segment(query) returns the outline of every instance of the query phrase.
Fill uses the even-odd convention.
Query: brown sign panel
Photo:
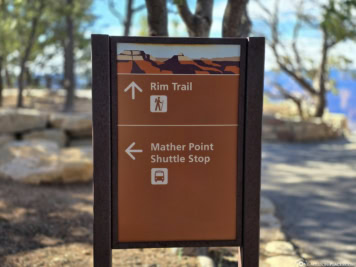
[[[115,181],[113,189],[114,201],[114,241],[119,244],[141,242],[149,243],[186,241],[192,242],[213,241],[239,244],[241,239],[242,159],[239,152],[242,148],[243,109],[238,106],[243,104],[243,88],[239,74],[244,73],[241,53],[245,53],[243,43],[227,44],[173,44],[117,42],[116,47],[115,69],[116,81],[113,87],[117,105],[113,105],[117,123],[113,138],[117,138],[117,150],[113,158],[117,161],[114,176]]]

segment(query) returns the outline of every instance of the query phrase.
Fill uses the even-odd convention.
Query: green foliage
[[[329,36],[330,40],[329,39],[330,44],[328,45],[332,45],[345,40],[349,39],[356,40],[356,17],[355,13],[356,9],[356,0],[341,0],[337,1],[333,0],[329,0],[328,4],[323,6],[323,12],[321,26],[322,30],[326,32]]]
[[[74,0],[72,5],[67,5],[67,0],[0,0],[0,54],[4,59],[4,63],[10,70],[17,69],[24,54],[31,34],[33,18],[37,18],[38,22],[35,32],[35,36],[33,45],[31,49],[29,59],[26,65],[30,68],[36,67],[41,69],[45,69],[50,60],[63,54],[63,47],[67,37],[65,32],[66,28],[65,19],[68,14],[73,18],[74,27],[75,53],[79,62],[88,64],[90,61],[90,53],[88,53],[88,48],[90,44],[89,28],[95,19],[90,8],[91,8],[93,0]],[[62,72],[61,66],[57,69],[53,69],[54,72]],[[12,72],[13,76],[19,73]]]
[[[140,36],[148,36],[149,34],[149,29],[147,21],[147,16],[144,16],[142,15],[139,20],[140,30],[138,34]]]

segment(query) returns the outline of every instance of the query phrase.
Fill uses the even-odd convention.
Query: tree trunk
[[[0,107],[2,106],[3,100],[3,90],[4,86],[2,70],[3,70],[3,59],[1,55],[0,57]]]
[[[25,51],[23,56],[20,61],[20,73],[18,77],[18,90],[17,107],[23,107],[23,91],[25,83],[24,78],[25,80],[26,68],[26,64],[30,56],[31,51],[35,41],[35,38],[38,21],[38,17],[34,17],[32,21],[32,27],[30,35],[29,40],[26,45]]]
[[[224,14],[223,22],[223,26],[222,33],[223,37],[246,37],[249,35],[251,28],[251,22],[248,15],[247,8],[248,0],[229,0],[226,7]]]
[[[73,34],[74,28],[72,14],[66,14],[66,35],[67,39],[65,40],[64,55],[64,88],[66,91],[66,99],[64,107],[64,112],[69,112],[73,111],[74,105],[75,76],[74,69],[75,68],[74,49],[74,32]],[[73,0],[67,0],[67,6],[73,6]]]
[[[26,86],[30,87],[31,88],[35,88],[32,86],[36,85],[34,83],[34,80],[32,76],[28,67],[26,67],[25,70],[25,78],[24,76]]]
[[[314,115],[316,117],[323,117],[327,104],[326,93],[327,71],[327,60],[328,56],[329,48],[327,40],[328,40],[327,32],[324,28],[323,31],[323,37],[322,56],[321,61],[319,69],[319,74],[318,72],[319,77],[318,81],[319,85],[319,91],[316,97],[317,97],[317,102],[316,111]]]
[[[168,36],[167,19],[167,13],[166,0],[146,0],[146,5],[148,14],[148,18],[149,32],[150,36]]]
[[[130,30],[132,22],[132,17],[134,12],[133,9],[134,0],[127,0],[126,13],[126,18],[124,24],[124,36],[129,36],[130,34]]]
[[[45,2],[41,1],[40,6],[38,10],[37,16],[35,15],[32,19],[31,24],[31,28],[29,38],[26,44],[25,50],[23,55],[21,59],[20,60],[20,73],[18,77],[18,90],[17,107],[23,107],[23,95],[24,83],[26,64],[30,56],[31,52],[31,51],[36,40],[36,33],[40,16],[41,16],[43,8],[44,8],[44,3]]]
[[[188,31],[190,37],[209,37],[212,20],[213,4],[213,0],[197,0],[195,14],[192,14],[187,4],[186,0],[181,0],[177,5],[178,10],[180,15],[184,22],[187,27]]]
[[[4,69],[5,74],[6,86],[8,88],[13,88],[13,81],[11,76],[7,68],[7,66],[4,66],[5,70]]]
[[[45,85],[46,89],[51,90],[52,90],[53,80],[52,76],[48,74],[46,75],[45,76]]]
[[[314,117],[319,117],[319,118],[323,117],[324,113],[325,113],[325,109],[327,105],[326,94],[319,94],[317,98],[316,113],[315,111]]]

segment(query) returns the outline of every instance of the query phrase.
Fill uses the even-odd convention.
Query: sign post
[[[241,246],[243,266],[258,266],[261,138],[264,44],[264,38],[234,38],[228,39],[111,37],[103,35],[92,35],[93,71],[93,126],[94,148],[94,266],[111,266],[111,249],[132,248],[208,246]]]

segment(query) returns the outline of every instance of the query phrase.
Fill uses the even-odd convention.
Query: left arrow
[[[131,149],[134,147],[135,143],[134,141],[125,151],[134,161],[135,159],[135,158],[133,154],[131,153],[140,153],[144,151],[141,149]]]
[[[131,88],[132,92],[132,100],[136,99],[135,98],[135,91],[136,89],[140,92],[144,91],[133,81],[124,89],[124,92],[126,92],[130,90]]]

